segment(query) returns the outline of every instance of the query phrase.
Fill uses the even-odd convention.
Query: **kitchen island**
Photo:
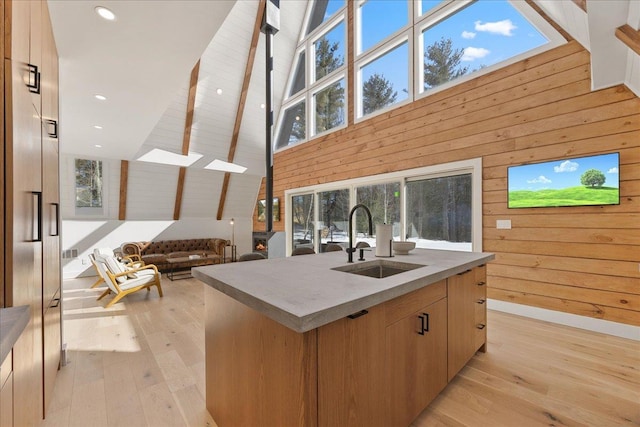
[[[493,259],[493,254],[416,249],[411,254],[387,258],[377,258],[369,251],[365,261],[348,264],[346,253],[340,252],[193,268],[193,276],[206,283],[206,323],[205,327],[207,408],[219,426],[406,426],[422,411],[479,349],[484,350],[486,344],[485,263]],[[386,276],[376,279],[372,274]]]

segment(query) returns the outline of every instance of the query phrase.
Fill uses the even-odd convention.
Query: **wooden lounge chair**
[[[152,264],[141,266],[137,268],[127,268],[114,257],[104,256],[93,256],[93,261],[101,277],[107,285],[107,289],[98,297],[98,301],[113,292],[116,296],[104,307],[107,308],[111,306],[127,295],[142,289],[149,291],[152,286],[156,286],[160,297],[163,296],[161,285],[161,276],[156,266]]]

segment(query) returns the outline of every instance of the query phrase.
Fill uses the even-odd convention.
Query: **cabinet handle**
[[[350,319],[355,319],[364,315],[368,314],[368,311],[366,310],[360,310],[362,311],[346,316]]]
[[[487,326],[484,324],[478,324],[476,327],[481,330],[485,328]]]
[[[57,203],[51,203],[51,209],[52,207],[51,216],[52,214],[51,223],[52,225],[50,235],[51,237],[59,236],[59,217],[60,219],[59,210],[59,204]]]
[[[429,314],[427,313],[421,313],[423,314],[418,316],[421,322],[421,326],[420,330],[417,334],[424,335],[425,335],[425,332],[429,332]]]
[[[48,307],[51,308],[55,308],[59,306],[61,298],[56,298],[52,300],[52,304]]]
[[[477,283],[477,286],[483,286],[487,283],[485,281],[481,281]]]
[[[484,299],[479,299],[477,302],[477,304],[484,304],[486,300]]]
[[[32,242],[38,242],[42,241],[42,192],[32,191],[33,203],[33,222],[32,227],[33,233],[32,238]]]
[[[58,139],[58,124],[56,120],[46,119],[45,118],[45,123],[53,127],[53,132],[47,131],[48,136],[51,138]]]
[[[32,64],[27,64],[29,74],[28,83],[26,84],[29,89],[29,91],[33,93],[40,94],[40,73],[37,66]]]
[[[463,272],[456,274],[459,275],[463,275],[468,273],[472,271],[470,268],[469,270],[467,270]]]

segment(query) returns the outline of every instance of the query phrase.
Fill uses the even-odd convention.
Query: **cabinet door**
[[[487,311],[486,279],[486,266],[481,266],[473,269],[474,277],[473,287],[474,289],[475,313],[474,322],[476,328],[475,331],[475,342],[474,346],[475,350],[486,351],[487,319]]]
[[[36,425],[42,417],[42,268],[42,220],[41,135],[40,104],[34,100],[26,84],[29,72],[26,66],[30,61],[30,30],[32,18],[31,7],[41,7],[41,2],[12,1],[11,6],[11,18],[10,51],[10,60],[5,60],[5,113],[5,174],[10,178],[5,181],[5,287],[6,304],[10,306],[29,305],[31,309],[31,319],[14,347],[13,394],[15,405],[13,417],[15,425]]]
[[[0,427],[13,427],[13,357],[11,350],[0,366]]]
[[[40,76],[34,77],[40,79],[42,74],[42,0],[31,0],[28,2],[30,5],[30,25],[29,30],[30,34],[29,41],[29,59],[28,63],[32,66],[36,66]],[[32,90],[30,93],[31,101],[39,116],[41,113],[41,82],[36,86],[39,86],[39,90]]]
[[[43,340],[44,362],[44,400],[45,418],[46,416],[46,411],[52,398],[55,380],[60,363],[61,345],[61,316],[60,293],[57,293],[44,313]]]
[[[338,426],[345,427],[352,426],[385,427],[390,425],[384,421],[385,344],[384,329],[385,313],[383,307],[379,305],[370,308],[366,314],[363,312],[332,322],[317,329],[318,357],[318,426]]]
[[[386,424],[392,426],[407,426],[432,401],[447,384],[447,297],[438,301],[387,327],[386,334],[388,401],[387,410],[389,418]]]
[[[56,292],[60,289],[61,283],[60,250],[59,160],[58,115],[58,57],[48,12],[47,3],[43,1],[42,20],[42,65],[41,69],[42,97],[42,171],[43,213],[43,302],[44,311],[49,306]]]
[[[479,349],[483,350],[486,342],[486,268],[482,266],[448,278],[448,298],[449,302],[448,315],[449,326],[448,337],[448,376],[449,382],[462,369],[475,353]]]

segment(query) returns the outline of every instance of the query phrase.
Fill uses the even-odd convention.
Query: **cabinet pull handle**
[[[33,220],[32,227],[33,233],[32,238],[32,242],[38,242],[42,241],[42,192],[32,191],[32,197],[35,196],[33,199]]]
[[[366,310],[362,310],[358,312],[347,316],[350,319],[355,319],[364,315],[368,314],[368,311]]]
[[[59,306],[61,298],[56,298],[52,300],[52,304],[48,307],[51,308],[55,308]]]
[[[463,272],[456,274],[459,275],[463,275],[468,273],[472,271],[470,268],[469,270],[467,270]]]
[[[487,283],[485,281],[481,281],[477,283],[477,286],[483,286]]]
[[[423,314],[418,316],[421,322],[419,334],[421,335],[425,335],[425,332],[429,332],[429,314],[427,313],[421,313]]]
[[[58,139],[58,124],[56,120],[46,119],[45,122],[49,125],[53,127],[53,131],[52,132],[48,130],[47,129],[47,133],[50,138]]]
[[[477,304],[483,304],[485,303],[485,299],[479,299],[477,302]]]
[[[52,226],[51,229],[50,236],[55,237],[55,236],[59,236],[59,217],[60,219],[59,210],[59,204],[57,203],[51,203],[52,210],[51,212],[52,216],[51,221]]]
[[[29,73],[28,83],[26,84],[29,89],[29,91],[33,93],[40,94],[40,73],[37,66],[32,64],[27,64],[27,66]]]
[[[485,328],[487,326],[484,324],[478,324],[476,327],[481,330]]]

